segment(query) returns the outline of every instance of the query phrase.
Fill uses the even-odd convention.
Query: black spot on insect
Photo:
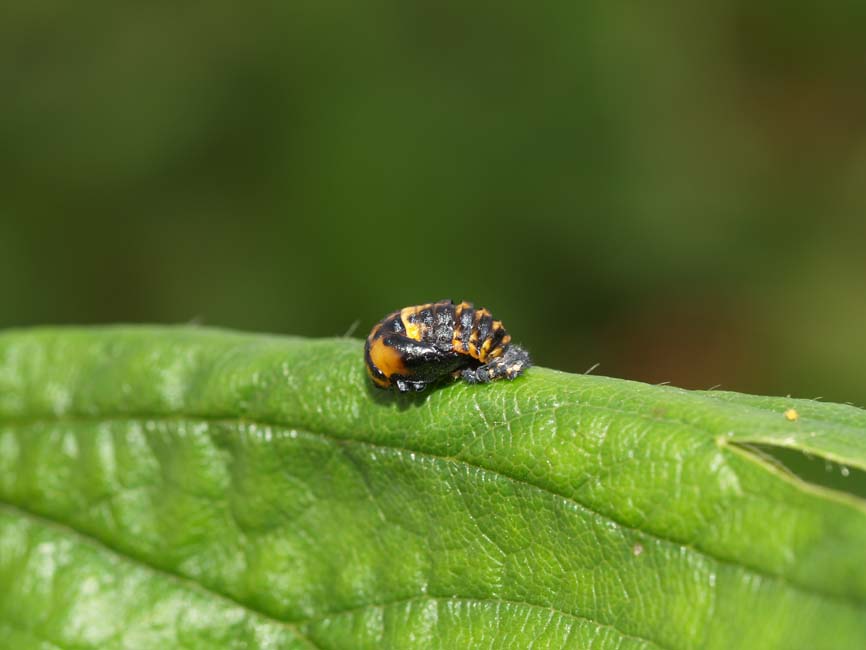
[[[500,321],[494,320],[489,311],[475,308],[471,303],[464,302],[455,305],[450,299],[439,302],[407,307],[390,314],[374,327],[366,340],[365,359],[368,374],[377,387],[395,388],[401,392],[421,391],[431,384],[447,376],[459,377],[468,383],[485,383],[503,378],[514,379],[532,365],[527,351],[514,344]]]

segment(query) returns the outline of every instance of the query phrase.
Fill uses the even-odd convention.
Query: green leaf
[[[855,486],[866,466],[866,413],[850,406],[683,390],[535,368],[516,381],[477,386],[456,383],[408,398],[373,389],[364,375],[361,342],[256,336],[196,328],[93,328],[9,332],[0,336],[0,644],[12,648],[276,648],[346,650],[394,648],[588,649],[860,648],[866,636],[866,503],[860,491],[803,479],[774,449],[837,463]]]

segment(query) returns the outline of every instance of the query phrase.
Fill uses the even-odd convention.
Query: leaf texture
[[[200,328],[123,327],[13,331],[0,335],[0,641],[13,648],[274,648],[336,650],[411,648],[569,649],[860,648],[866,632],[866,503],[855,494],[808,483],[748,449],[749,442],[779,444],[857,467],[866,467],[866,413],[853,407],[798,400],[696,392],[535,368],[517,381],[478,386],[455,383],[421,395],[400,396],[372,388],[364,374],[361,342],[349,339],[311,340],[243,334]],[[782,414],[793,406],[801,416],[793,422]]]

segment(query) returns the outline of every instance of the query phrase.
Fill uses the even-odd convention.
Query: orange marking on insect
[[[498,346],[490,352],[488,356],[488,359],[495,359],[499,357],[503,354],[504,348],[499,346]]]
[[[381,337],[374,341],[370,348],[370,358],[373,364],[387,377],[397,374],[407,374],[407,370],[405,366],[403,358],[398,351],[393,348],[386,345]]]
[[[488,356],[492,343],[492,338],[488,338],[484,342],[481,348],[479,356],[481,361],[484,362],[487,360]]]
[[[400,318],[406,332],[406,336],[411,339],[418,341],[421,341],[422,332],[421,325],[417,320],[417,314],[420,308],[418,307],[405,307],[400,312]]]

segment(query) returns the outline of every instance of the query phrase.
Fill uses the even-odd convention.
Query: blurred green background
[[[0,8],[0,326],[131,321],[186,322],[309,336],[343,335],[356,320],[360,337],[388,310],[441,298],[467,299],[490,308],[543,365],[578,372],[600,362],[599,374],[686,386],[866,402],[866,80],[866,2],[590,3],[337,2],[79,3],[14,0]]]

